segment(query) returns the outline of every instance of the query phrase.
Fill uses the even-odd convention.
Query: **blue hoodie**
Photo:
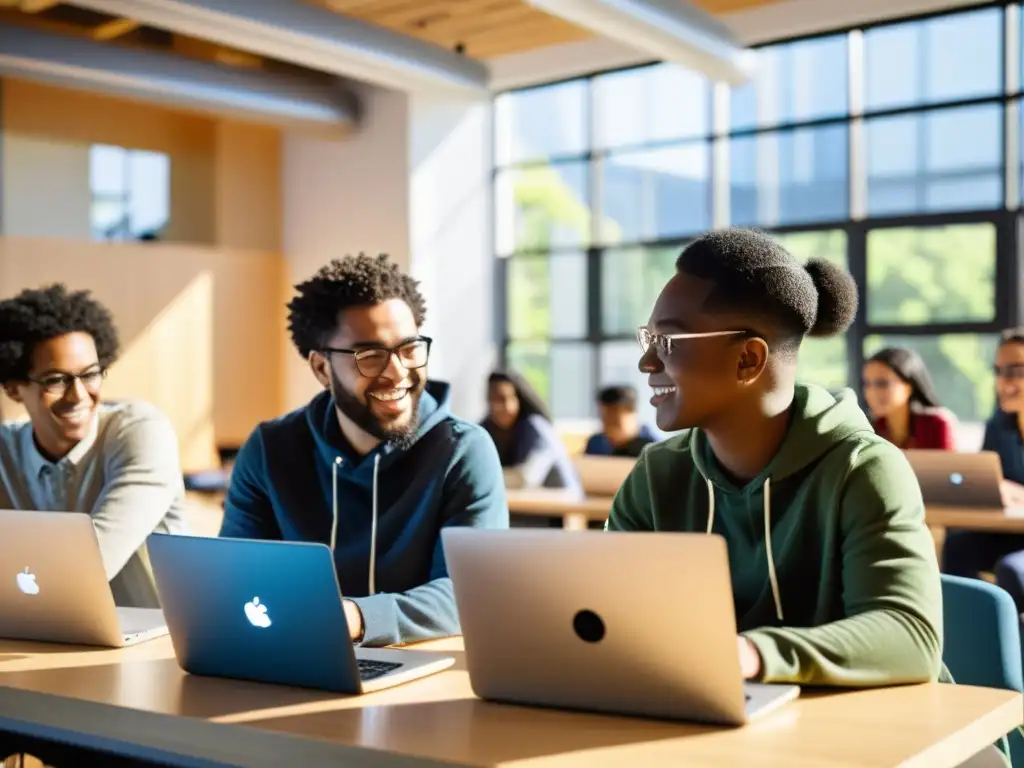
[[[343,595],[357,604],[365,621],[362,644],[376,647],[460,634],[460,624],[440,538],[440,528],[454,525],[507,529],[509,517],[500,461],[489,435],[480,427],[452,416],[448,410],[449,384],[429,381],[419,403],[420,424],[415,443],[407,450],[398,450],[386,442],[364,457],[358,456],[341,434],[332,396],[322,392],[306,406],[277,419],[259,425],[240,450],[232,473],[220,537],[334,543],[336,571]]]

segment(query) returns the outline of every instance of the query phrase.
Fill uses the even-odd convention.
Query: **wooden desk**
[[[70,698],[54,699],[54,728],[67,727],[68,718],[89,723],[90,717],[76,715],[74,699],[83,712],[94,702],[269,731],[351,746],[358,746],[453,764],[545,768],[618,768],[622,766],[737,765],[780,768],[851,768],[855,766],[957,766],[1024,720],[1024,702],[1017,692],[937,684],[848,692],[812,693],[745,728],[732,729],[491,704],[476,699],[471,692],[459,638],[421,645],[421,649],[451,652],[458,658],[454,668],[407,685],[360,697],[346,697],[299,689],[185,675],[174,662],[168,638],[121,650],[68,650],[52,645],[0,642],[0,685]],[[165,729],[180,722],[184,739],[191,720],[162,720]],[[171,744],[177,736],[161,730],[162,743]],[[231,755],[230,742],[223,742],[220,753]],[[224,740],[239,732],[228,728]]]
[[[931,527],[952,528],[968,530],[1007,533],[1024,533],[1024,514],[1009,514],[996,510],[970,509],[958,507],[945,507],[932,505],[926,508],[926,523]]]
[[[606,521],[610,512],[613,497],[586,497],[581,499],[563,491],[553,489],[549,490],[507,490],[507,498],[510,513],[515,514],[545,517],[562,517],[564,529],[571,530],[586,530],[589,521]]]

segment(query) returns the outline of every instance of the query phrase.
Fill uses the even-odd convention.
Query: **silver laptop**
[[[448,528],[442,530],[444,549],[457,600],[471,685],[478,697],[495,701],[734,725],[745,723],[799,696],[798,686],[743,683],[738,653],[727,549],[721,536],[704,534],[575,532],[530,529],[496,530]]]
[[[115,607],[91,518],[83,513],[0,510],[0,638],[69,643],[110,647],[122,647],[166,634],[167,630],[161,610]]]
[[[987,510],[1004,510],[1000,486],[1003,478],[998,454],[991,452],[979,452],[965,453],[936,450],[907,450],[905,454],[918,479],[925,506],[940,506]]]
[[[149,553],[178,664],[188,673],[234,678],[356,694],[380,690],[441,671],[453,665],[454,657],[432,652],[354,647],[347,624],[331,550],[324,544],[154,534],[150,539]]]
[[[635,466],[637,459],[626,457],[594,456],[583,455],[574,457],[573,462],[579,476],[585,495],[612,497],[616,495],[619,489]]]

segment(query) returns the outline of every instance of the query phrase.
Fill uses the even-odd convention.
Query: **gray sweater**
[[[76,445],[67,455],[54,464],[42,456],[36,447],[30,422],[0,424],[0,508],[48,511],[68,511],[90,513],[116,605],[140,607],[159,607],[145,544],[151,532],[185,533],[183,478],[179,462],[177,437],[168,419],[153,406],[138,401],[115,404],[102,404],[89,436]]]

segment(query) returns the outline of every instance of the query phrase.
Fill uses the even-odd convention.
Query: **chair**
[[[1024,691],[1024,675],[1022,665],[1020,618],[1013,600],[1003,589],[984,581],[947,575],[942,575],[944,619],[944,646],[943,661],[955,681],[964,684]],[[1008,735],[1012,768],[1024,768],[1024,739],[1018,729]]]

